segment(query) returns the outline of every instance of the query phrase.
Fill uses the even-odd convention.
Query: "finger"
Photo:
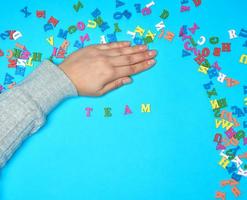
[[[116,76],[114,77],[118,78],[122,77],[131,76],[131,75],[139,73],[148,69],[154,65],[155,64],[155,60],[153,59],[149,59],[151,60],[147,60],[140,63],[128,66],[121,67],[117,68],[115,68],[116,70]]]
[[[103,44],[95,45],[95,47],[101,50],[112,49],[126,47],[130,46],[130,42],[126,41],[122,41],[124,42],[112,42],[114,43]]]
[[[136,45],[138,46],[128,47],[120,48],[112,49],[108,49],[104,51],[104,54],[110,56],[119,56],[123,55],[134,54],[146,51],[147,50],[147,46],[145,45]]]
[[[131,65],[148,60],[156,56],[156,51],[154,50],[150,50],[152,51],[148,51],[140,53],[127,55],[112,57],[109,58],[109,60],[113,65],[118,67],[119,66],[127,66]]]
[[[133,81],[132,80],[130,77],[122,77],[106,84],[99,92],[100,95],[104,94],[110,91],[118,88],[125,84],[127,84]]]

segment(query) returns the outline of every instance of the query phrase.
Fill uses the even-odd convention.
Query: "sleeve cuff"
[[[25,80],[20,83],[17,87],[21,87],[25,92],[29,94],[32,99],[38,104],[45,114],[48,114],[58,103],[64,99],[69,97],[78,96],[77,90],[71,80],[67,76],[59,67],[48,60],[44,60],[37,69],[34,70]]]

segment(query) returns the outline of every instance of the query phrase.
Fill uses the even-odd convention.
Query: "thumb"
[[[99,93],[103,95],[104,94],[110,91],[118,88],[125,84],[128,84],[132,82],[132,79],[129,77],[124,77],[120,78],[106,84],[99,92]]]

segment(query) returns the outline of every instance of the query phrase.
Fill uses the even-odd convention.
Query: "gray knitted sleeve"
[[[5,92],[0,95],[0,168],[3,167],[11,156],[26,138],[38,130],[45,123],[47,114],[61,101],[69,97],[78,96],[77,90],[72,82],[60,68],[48,60],[45,60],[23,81],[11,89]]]

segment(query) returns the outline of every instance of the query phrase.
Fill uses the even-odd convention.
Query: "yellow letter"
[[[242,63],[247,64],[247,54],[243,54],[240,59],[240,63]]]
[[[141,112],[150,112],[151,111],[150,104],[142,104],[141,107]]]

